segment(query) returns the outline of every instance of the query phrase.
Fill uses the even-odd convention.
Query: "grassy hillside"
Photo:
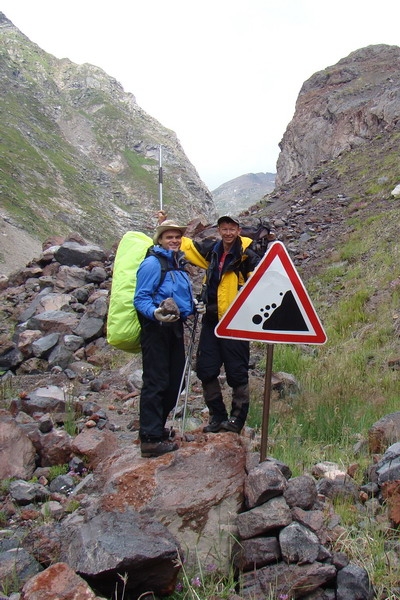
[[[379,417],[399,409],[400,391],[399,370],[392,366],[400,356],[400,244],[399,240],[400,200],[393,197],[391,192],[400,180],[398,157],[400,149],[400,135],[395,133],[371,141],[366,145],[351,151],[319,169],[309,178],[299,180],[260,204],[259,212],[273,219],[285,215],[290,206],[301,199],[304,215],[297,217],[298,222],[303,221],[303,229],[310,232],[310,240],[303,245],[303,251],[311,250],[310,259],[303,262],[297,261],[297,268],[327,333],[328,341],[324,346],[275,345],[274,368],[295,374],[302,387],[301,397],[290,407],[286,407],[292,435],[303,444],[304,438],[322,445],[333,443],[337,452],[342,446],[346,455],[353,442],[361,436],[366,436],[369,428]],[[312,211],[313,216],[323,213],[324,227],[316,245],[312,231],[314,223],[306,222]],[[288,424],[282,424],[282,415],[279,409],[272,415],[275,422],[288,434]],[[324,181],[328,187],[317,193],[311,192],[314,181]],[[300,463],[305,460],[290,443],[290,450]],[[310,455],[306,461],[311,463],[314,457]],[[326,213],[327,204],[333,208]],[[276,431],[272,425],[272,438]]]

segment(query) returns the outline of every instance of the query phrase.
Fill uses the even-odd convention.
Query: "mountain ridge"
[[[262,197],[274,190],[275,184],[275,173],[247,173],[226,182],[221,185],[212,192],[214,202],[219,215],[226,214],[237,214],[261,200]]]
[[[211,194],[186,156],[176,134],[163,126],[139,107],[133,94],[125,92],[120,84],[101,69],[89,64],[77,65],[66,59],[58,59],[42,50],[17,29],[4,14],[0,12],[0,34],[2,42],[0,53],[0,112],[3,116],[1,128],[0,154],[2,217],[13,227],[23,228],[33,240],[44,240],[47,236],[65,233],[65,227],[77,231],[91,241],[110,245],[129,229],[139,229],[150,233],[155,225],[154,212],[160,207],[159,188],[159,151],[161,145],[163,160],[163,207],[180,219],[187,221],[197,217],[209,222],[217,215]],[[4,252],[0,243],[0,257]]]

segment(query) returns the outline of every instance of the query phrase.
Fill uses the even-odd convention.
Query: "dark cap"
[[[232,217],[228,215],[225,215],[218,218],[217,224],[218,226],[225,222],[229,223],[233,223],[240,227],[240,224],[238,220],[234,217]]]

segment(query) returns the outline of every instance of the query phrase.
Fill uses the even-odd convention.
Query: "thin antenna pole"
[[[162,147],[163,146],[159,145],[159,192],[160,210],[163,210],[163,195],[162,188],[163,182],[162,161]]]

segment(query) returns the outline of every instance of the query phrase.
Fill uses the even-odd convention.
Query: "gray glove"
[[[168,322],[170,323],[179,320],[179,316],[171,313],[165,314],[163,309],[160,307],[154,311],[154,315],[155,319],[161,322]]]
[[[201,301],[197,301],[195,298],[194,300],[195,308],[197,313],[200,315],[202,315],[206,313],[206,305]]]

